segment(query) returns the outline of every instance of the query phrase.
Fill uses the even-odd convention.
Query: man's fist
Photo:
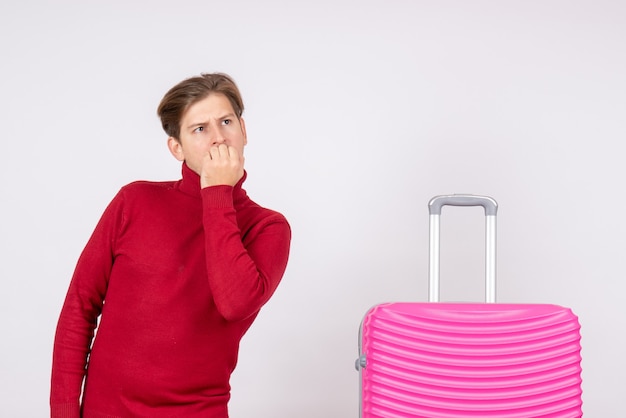
[[[221,144],[212,146],[209,150],[208,154],[204,157],[201,174],[201,188],[219,185],[225,185],[234,186],[242,178],[244,171],[244,158],[236,148],[223,143]]]

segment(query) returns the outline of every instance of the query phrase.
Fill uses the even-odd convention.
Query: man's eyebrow
[[[196,127],[203,126],[208,124],[209,123],[204,121],[200,121],[198,122],[194,122],[188,125],[187,128],[188,129],[194,128]]]
[[[188,125],[187,129],[195,128],[196,127],[208,125],[209,121],[197,121],[199,122],[194,122]],[[217,120],[233,119],[237,118],[234,112],[229,112],[217,118]]]
[[[236,118],[236,116],[234,112],[229,112],[218,119],[222,120],[227,119],[231,119]]]

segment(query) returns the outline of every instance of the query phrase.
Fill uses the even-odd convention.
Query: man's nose
[[[212,145],[219,145],[226,142],[227,139],[225,133],[221,130],[223,129],[216,129],[212,139]]]

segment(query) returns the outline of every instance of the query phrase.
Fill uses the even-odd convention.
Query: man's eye
[[[225,119],[227,120],[223,120],[223,124],[226,125],[227,125],[231,124],[231,120],[229,119]]]
[[[198,127],[192,132],[202,132],[204,131],[204,127]]]

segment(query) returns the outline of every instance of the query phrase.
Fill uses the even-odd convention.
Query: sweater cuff
[[[51,410],[51,418],[80,418],[80,405],[77,403],[68,403],[64,404],[50,404]]]
[[[211,186],[201,189],[201,194],[204,204],[209,207],[214,208],[224,208],[233,207],[233,193],[234,187],[226,185],[219,185],[215,186]]]

